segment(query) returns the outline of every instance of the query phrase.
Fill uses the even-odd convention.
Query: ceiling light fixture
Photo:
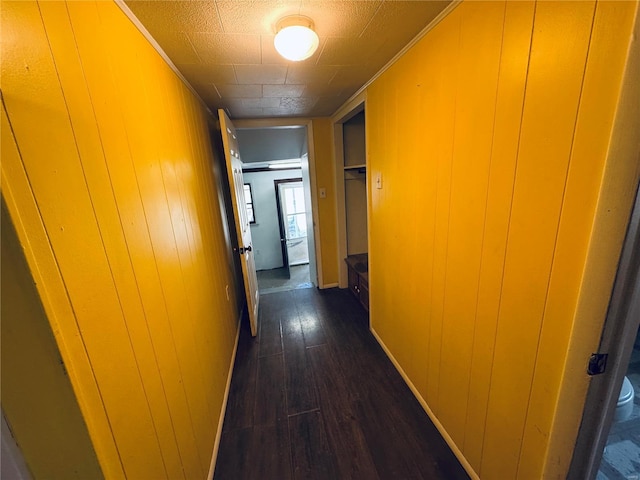
[[[274,40],[274,44],[276,49],[280,55],[289,60],[298,61],[304,60],[313,55],[319,44],[319,39],[317,35],[313,30],[314,26],[313,22],[310,18],[303,16],[288,16],[279,20],[276,26],[276,35]]]
[[[268,165],[269,170],[270,169],[284,169],[301,168],[301,162],[299,161],[294,161],[294,162],[272,163]]]

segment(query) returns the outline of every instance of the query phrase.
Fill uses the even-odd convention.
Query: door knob
[[[245,253],[246,252],[251,252],[252,250],[252,248],[250,244],[249,246],[245,247],[240,247],[237,249],[233,249],[235,250],[241,255]]]

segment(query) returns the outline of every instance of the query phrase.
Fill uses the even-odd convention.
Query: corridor
[[[467,475],[368,329],[366,314],[346,290],[308,288],[262,295],[259,336],[251,339],[246,323],[242,326],[214,479],[402,479],[467,479]]]

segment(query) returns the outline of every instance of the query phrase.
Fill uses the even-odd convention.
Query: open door
[[[234,215],[235,225],[238,241],[237,252],[241,257],[241,262],[252,336],[256,336],[257,332],[259,297],[257,277],[253,252],[249,218],[247,213],[244,194],[244,186],[242,168],[242,163],[239,152],[236,132],[234,127],[224,110],[219,109],[219,116],[229,182],[230,186]]]

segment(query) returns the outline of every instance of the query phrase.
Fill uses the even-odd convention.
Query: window
[[[284,208],[286,217],[287,237],[289,239],[303,238],[307,236],[307,228],[303,186],[302,183],[296,183],[294,184],[286,184],[282,187],[284,195]]]
[[[255,218],[251,185],[245,182],[244,187],[244,194],[246,209],[248,215],[249,221],[252,225],[256,223]]]

